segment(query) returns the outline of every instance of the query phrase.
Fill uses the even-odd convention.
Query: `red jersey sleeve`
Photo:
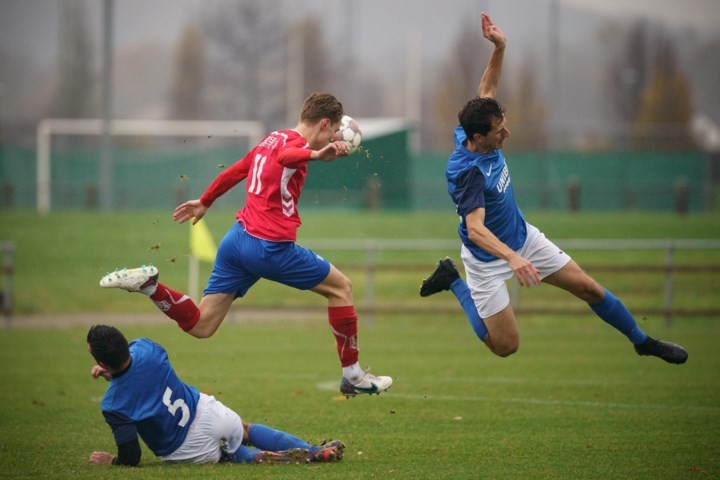
[[[234,186],[244,180],[248,175],[252,151],[217,176],[215,180],[211,183],[203,194],[200,199],[201,203],[209,208],[214,202],[214,201]]]
[[[289,166],[301,162],[309,162],[312,151],[308,146],[306,140],[302,137],[291,142],[279,151],[278,158],[279,163],[284,166]]]

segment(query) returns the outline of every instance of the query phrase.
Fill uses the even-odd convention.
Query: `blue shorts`
[[[320,284],[330,272],[330,263],[315,253],[292,242],[276,242],[259,239],[247,233],[242,224],[237,221],[227,233],[219,245],[213,269],[203,295],[218,293],[233,294],[237,297],[243,297],[252,286],[261,278],[270,280],[302,290],[310,289]]]

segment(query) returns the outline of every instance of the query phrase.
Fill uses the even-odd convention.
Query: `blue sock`
[[[259,449],[247,447],[248,446],[241,445],[235,453],[234,452],[235,463],[254,463],[256,455],[261,452]]]
[[[615,297],[605,288],[605,298],[601,301],[595,304],[590,305],[590,308],[603,320],[621,332],[634,344],[641,344],[646,340],[647,336],[639,327],[635,320],[620,300]]]
[[[462,278],[459,278],[451,284],[451,290],[455,295],[463,308],[470,324],[477,336],[482,341],[484,341],[488,333],[487,328],[482,319],[479,315],[469,289],[466,283]]]
[[[317,447],[313,448],[309,443],[285,432],[260,424],[252,424],[248,431],[249,443],[262,450],[269,451],[281,451],[293,448],[304,448],[312,451],[317,450]]]

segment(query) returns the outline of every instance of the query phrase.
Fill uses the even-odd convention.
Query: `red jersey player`
[[[314,93],[304,101],[298,125],[294,128],[270,133],[244,157],[218,176],[199,199],[187,201],[176,208],[172,218],[180,224],[192,219],[193,224],[200,220],[215,200],[241,181],[246,180],[246,205],[236,213],[237,220],[220,243],[212,272],[199,306],[188,297],[158,282],[158,269],[153,266],[117,270],[104,276],[99,283],[103,287],[144,293],[186,332],[200,339],[212,336],[224,319],[235,299],[242,296],[262,277],[299,289],[310,290],[327,298],[329,323],[335,336],[343,373],[339,391],[346,396],[379,393],[388,389],[392,383],[392,377],[373,375],[361,369],[358,362],[357,317],[353,304],[351,281],[332,264],[312,251],[296,244],[296,232],[301,223],[296,207],[307,175],[308,163],[313,160],[332,161],[348,153],[347,143],[331,140],[339,127],[343,111],[342,105],[332,94]]]

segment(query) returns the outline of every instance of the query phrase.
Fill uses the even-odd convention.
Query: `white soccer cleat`
[[[346,398],[353,397],[358,394],[379,394],[389,389],[393,382],[392,378],[387,376],[376,376],[371,374],[366,370],[361,380],[355,383],[351,383],[348,379],[343,377],[340,386],[340,391]]]
[[[107,274],[101,278],[99,285],[104,288],[119,288],[131,292],[141,292],[142,289],[157,283],[159,274],[158,269],[152,265],[144,265],[138,268],[130,269],[123,268]]]

